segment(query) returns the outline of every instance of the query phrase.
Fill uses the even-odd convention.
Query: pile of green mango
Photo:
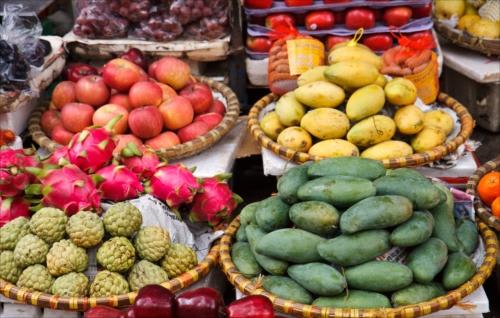
[[[379,308],[396,307],[423,302],[444,294],[468,281],[476,273],[476,266],[470,256],[477,247],[479,237],[475,223],[467,219],[455,221],[453,196],[447,187],[432,182],[415,170],[404,168],[387,171],[379,161],[356,157],[338,157],[292,168],[278,180],[278,195],[246,205],[240,213],[240,225],[231,252],[232,259],[238,270],[249,279],[263,275],[262,287],[277,296],[300,303],[327,307],[350,308]],[[404,264],[379,258],[395,247],[407,254]]]

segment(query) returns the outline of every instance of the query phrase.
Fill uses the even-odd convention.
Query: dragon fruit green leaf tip
[[[12,197],[21,194],[27,185],[34,180],[34,176],[26,172],[26,168],[39,166],[37,158],[26,150],[18,149],[20,150],[5,149],[0,151],[0,196],[7,197]]]
[[[191,210],[188,218],[193,222],[207,222],[213,225],[216,225],[231,216],[237,205],[243,201],[241,197],[234,193],[232,191],[225,180],[231,176],[228,173],[203,180],[200,191],[194,198]]]
[[[175,209],[179,208],[182,204],[187,204],[191,203],[195,195],[201,187],[197,179],[190,170],[180,164],[175,164],[173,165],[160,165],[147,184],[146,191],[161,200],[166,202],[169,207]]]
[[[102,194],[102,198],[114,201],[122,201],[130,199],[137,198],[144,190],[143,186],[138,176],[126,167],[125,166],[109,165],[97,171],[96,175],[102,179],[98,184],[98,188]]]
[[[111,130],[116,123],[121,119],[121,114],[111,119],[105,127],[96,128],[94,127],[88,128],[75,135],[70,142],[68,148],[68,156],[70,163],[74,164],[87,173],[93,173],[103,167],[110,162],[113,156],[113,150],[115,149],[116,145],[112,138],[112,134]]]
[[[157,167],[161,164],[160,160],[153,149],[145,148],[141,151],[134,143],[128,143],[126,147],[121,152],[119,161],[142,179],[150,179],[155,172]]]
[[[41,203],[45,206],[55,207],[65,211],[66,214],[71,215],[76,213],[81,210],[98,210],[100,206],[101,197],[91,177],[74,165],[67,165],[58,169],[46,170],[34,168],[30,169],[32,173],[37,175],[40,180],[41,184],[31,184],[26,190],[27,195],[42,195]]]

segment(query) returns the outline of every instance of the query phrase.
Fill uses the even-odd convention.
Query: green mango
[[[432,214],[427,211],[415,211],[410,219],[404,223],[401,224],[392,231],[390,238],[391,243],[396,246],[405,247],[413,246],[418,245],[424,242],[429,239],[432,234],[434,226],[434,220]]]
[[[476,272],[476,266],[470,257],[461,252],[456,252],[449,255],[447,264],[443,272],[443,285],[445,289],[449,290],[457,288],[468,281]]]
[[[395,307],[403,306],[425,302],[437,297],[441,296],[445,294],[445,292],[443,288],[440,284],[436,283],[422,284],[414,283],[409,286],[393,293],[391,297],[392,302]]]
[[[439,239],[435,238],[431,238],[415,248],[408,254],[407,261],[407,266],[412,270],[415,282],[424,283],[430,283],[435,277],[444,267],[446,264],[448,256],[448,250],[445,243]]]
[[[275,197],[270,197],[260,202],[259,206],[255,213],[255,218],[258,226],[267,232],[270,232],[278,229],[287,227],[289,223],[289,215],[288,217],[289,205],[285,204],[279,197],[273,196]]]
[[[250,278],[259,275],[262,271],[262,269],[257,262],[251,250],[249,243],[245,242],[237,242],[232,245],[231,252],[231,257],[236,267],[244,276]]]
[[[444,242],[447,246],[450,252],[454,252],[459,251],[460,247],[458,239],[456,233],[456,227],[454,215],[454,200],[453,196],[448,188],[442,184],[436,183],[435,186],[445,195],[446,199],[438,205],[429,211],[432,213],[435,223],[433,232],[432,236],[438,238]]]
[[[260,202],[254,202],[249,204],[248,204],[241,210],[240,215],[240,222],[242,225],[246,225],[251,224],[251,223],[256,224],[255,216],[255,212],[256,212],[259,206]]]
[[[468,255],[472,254],[476,249],[478,245],[479,239],[479,235],[478,230],[476,225],[473,221],[466,219],[460,221],[457,227],[456,232],[457,237],[460,245],[464,253]]]
[[[335,158],[329,158],[318,161],[310,165],[307,172],[309,177],[313,178],[327,176],[337,176],[342,175],[370,179],[368,180],[373,180],[385,175],[386,171],[381,161],[358,157],[337,157]]]
[[[379,293],[360,290],[355,290],[351,289],[348,291],[336,296],[330,297],[320,297],[313,301],[312,305],[322,307],[345,308],[361,309],[362,308],[390,308],[391,304],[388,298],[384,295]]]
[[[345,275],[349,288],[380,292],[392,292],[406,287],[412,283],[413,277],[411,269],[404,265],[398,263],[386,261],[371,261],[363,264],[348,268],[345,271]]]
[[[293,280],[287,277],[279,276],[265,276],[262,281],[262,285],[264,289],[273,294],[281,298],[303,304],[311,304],[313,300],[312,295],[305,289]]]
[[[254,255],[256,260],[262,268],[272,275],[285,275],[288,267],[288,263],[274,258],[272,258],[256,252],[255,249],[257,242],[267,233],[255,225],[251,224],[246,227],[246,235],[252,251]]]
[[[293,204],[299,201],[297,194],[298,188],[309,180],[307,172],[309,164],[304,164],[290,169],[281,176],[277,182],[278,196],[283,201],[288,204]]]
[[[288,267],[288,276],[291,278],[313,294],[324,296],[334,296],[342,292],[347,286],[345,279],[341,273],[331,266],[321,263],[307,263],[309,264],[297,265],[292,265]]]
[[[338,210],[333,206],[327,203],[319,201],[306,201],[292,205],[289,211],[289,218],[297,227],[312,233],[327,237],[333,235],[337,229],[340,216]]]

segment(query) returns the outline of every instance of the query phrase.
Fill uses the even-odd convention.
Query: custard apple
[[[191,269],[197,265],[197,256],[195,252],[190,247],[180,244],[172,244],[168,251],[166,256],[161,260],[161,266],[166,272],[169,277],[172,278],[176,277]]]
[[[60,276],[72,272],[82,272],[87,268],[88,262],[88,257],[85,250],[82,248],[77,246],[69,240],[61,240],[61,241],[54,243],[47,254],[47,267],[52,276]]]
[[[123,237],[114,237],[109,240],[103,243],[101,247],[99,247],[96,257],[98,263],[108,270],[116,272],[125,272],[130,269],[133,265],[135,261],[135,250],[131,242],[127,238]]]
[[[30,222],[30,229],[31,233],[35,234],[49,244],[51,244],[60,240],[64,237],[65,233],[65,229],[66,223],[68,219],[66,215],[63,211],[56,208],[45,207],[41,209],[32,216]]]
[[[21,238],[14,249],[14,259],[18,267],[24,268],[31,265],[38,264],[44,264],[46,260],[46,256],[49,250],[48,244],[43,240],[37,236],[32,234],[28,234]]]
[[[106,231],[112,236],[118,236],[131,237],[140,229],[142,222],[142,215],[139,209],[138,210],[135,206],[128,202],[121,202],[112,205],[105,213],[103,219],[104,226]]]
[[[99,216],[95,213],[86,211],[82,211],[77,213],[70,217],[68,222],[66,225],[66,232],[73,243],[80,247],[89,248],[97,245],[101,242],[104,235],[104,226],[102,221]]]
[[[11,251],[4,251],[0,253],[0,279],[2,279],[15,284],[22,272],[22,269],[17,266],[14,260],[14,253]]]
[[[157,226],[146,226],[140,230],[135,237],[134,245],[140,258],[153,262],[158,261],[165,256],[169,248],[171,243],[169,233],[161,227]]]
[[[90,286],[90,290],[89,292],[91,297],[100,297],[125,294],[129,292],[129,286],[126,280],[121,274],[105,270],[97,273],[94,280]]]
[[[87,295],[89,280],[84,274],[71,272],[55,279],[51,289],[52,294],[60,296],[75,297],[82,297]]]
[[[0,250],[14,250],[17,243],[22,237],[29,233],[29,220],[24,217],[19,217],[12,220],[0,228]]]
[[[133,266],[128,276],[128,282],[131,290],[136,291],[146,285],[153,284],[160,284],[168,280],[168,276],[166,272],[159,266],[146,260],[141,260]]]
[[[27,267],[24,271],[23,271],[19,278],[17,282],[17,287],[25,288],[42,292],[49,293],[52,285],[54,281],[54,279],[50,274],[48,270],[45,266],[38,264]]]

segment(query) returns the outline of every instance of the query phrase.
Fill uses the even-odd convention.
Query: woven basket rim
[[[420,153],[418,153],[403,157],[380,160],[386,168],[395,168],[422,165],[437,160],[454,151],[467,140],[472,133],[475,123],[471,115],[465,107],[447,94],[440,92],[437,99],[441,103],[455,111],[461,123],[461,129],[458,135],[451,140],[430,150]],[[259,113],[268,105],[279,98],[279,96],[271,93],[263,97],[252,106],[249,113],[247,126],[255,140],[263,147],[273,152],[282,158],[299,164],[308,161],[315,161],[323,159],[322,157],[312,156],[307,153],[296,151],[280,145],[265,135],[259,124]]]
[[[219,125],[205,134],[185,143],[180,144],[173,147],[160,149],[155,152],[164,159],[171,160],[179,159],[195,155],[209,148],[215,144],[236,125],[240,111],[240,105],[236,94],[226,85],[208,78],[199,76],[195,77],[199,82],[206,83],[212,89],[222,94],[226,100],[227,104],[226,112],[223,119]],[[39,104],[30,116],[28,128],[34,142],[51,152],[55,151],[60,145],[49,138],[42,130],[40,124],[41,115],[48,107],[48,105]]]
[[[485,205],[479,197],[477,193],[477,186],[481,178],[487,173],[495,170],[498,171],[500,170],[500,154],[497,157],[487,162],[483,165],[478,168],[469,178],[466,186],[467,188],[467,193],[474,196],[474,205],[477,214],[482,220],[484,222],[494,230],[500,234],[500,219],[492,215],[489,208]]]
[[[261,288],[256,289],[254,283],[239,272],[232,261],[230,251],[233,239],[240,225],[239,215],[227,228],[220,242],[220,252],[219,261],[223,271],[231,283],[243,293],[249,295],[263,295],[267,297],[272,301],[274,308],[284,313],[293,315],[297,317],[317,318],[378,317],[406,317],[410,318],[426,315],[441,310],[450,308],[456,304],[462,299],[473,292],[482,285],[491,274],[495,266],[498,249],[498,244],[495,233],[488,228],[481,220],[477,219],[479,230],[485,242],[486,255],[483,263],[474,276],[468,281],[456,289],[448,292],[447,294],[422,303],[392,308],[375,308],[369,309],[337,308],[331,307],[323,308],[315,306],[302,304],[280,298],[268,292]]]
[[[433,19],[435,28],[442,37],[456,45],[488,55],[495,55],[500,56],[500,40],[482,38],[474,36],[467,32],[460,30],[451,28],[436,18]]]
[[[103,297],[63,297],[41,292],[31,291],[25,288],[20,288],[4,280],[0,279],[0,293],[6,297],[20,302],[46,308],[76,311],[84,311],[98,305],[102,305],[114,307],[120,307],[132,305],[138,292],[130,292],[126,294]],[[194,268],[180,275],[161,284],[164,287],[168,289],[172,292],[176,292],[193,284],[208,274],[208,273],[217,263],[220,249],[219,242],[216,240],[205,258]]]

